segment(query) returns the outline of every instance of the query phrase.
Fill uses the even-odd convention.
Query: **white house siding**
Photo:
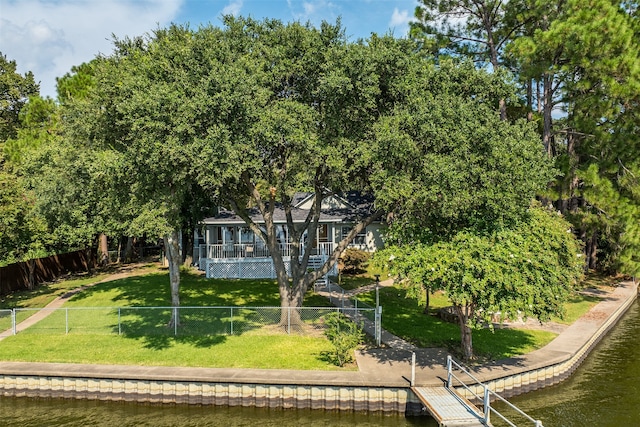
[[[368,252],[374,252],[378,249],[383,247],[384,244],[382,234],[384,226],[380,224],[372,224],[367,226],[364,233],[364,241],[359,243],[358,238],[354,239],[348,247],[359,249]],[[340,242],[342,239],[342,228],[352,229],[355,224],[336,224],[334,232],[334,237],[336,242]]]

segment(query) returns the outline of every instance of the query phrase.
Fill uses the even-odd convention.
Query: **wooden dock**
[[[442,427],[486,427],[483,414],[477,407],[451,389],[446,387],[412,387],[412,390],[424,405],[426,409],[438,423]]]

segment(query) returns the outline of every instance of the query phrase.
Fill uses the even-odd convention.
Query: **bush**
[[[356,274],[364,272],[366,268],[368,261],[370,257],[370,253],[354,248],[347,248],[344,252],[341,258],[343,265],[343,273],[348,274]]]
[[[339,312],[333,312],[325,316],[325,335],[333,346],[334,350],[330,357],[331,362],[341,367],[354,360],[354,351],[364,340],[364,333],[361,327]]]

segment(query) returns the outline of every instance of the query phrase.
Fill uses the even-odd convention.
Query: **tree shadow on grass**
[[[280,315],[279,311],[266,315],[260,311],[249,308],[243,309],[227,307],[182,307],[177,309],[180,320],[178,327],[170,327],[169,324],[174,310],[170,308],[137,307],[119,308],[118,323],[114,328],[114,332],[128,338],[145,341],[145,347],[160,350],[170,347],[174,342],[184,343],[201,348],[224,343],[229,335],[241,335],[260,328],[278,323]]]
[[[222,279],[208,279],[204,276],[181,272],[180,296],[181,306],[209,306],[258,305],[262,306],[279,305],[279,294],[277,284],[272,280],[244,280]],[[164,272],[132,277],[101,283],[87,289],[72,298],[73,302],[85,300],[89,303],[92,299],[100,298],[100,294],[111,293],[110,301],[113,306],[123,305],[130,306],[153,306],[158,307],[171,305],[171,297],[168,273]]]
[[[120,307],[113,312],[118,318],[112,331],[127,338],[143,340],[146,348],[163,349],[176,342],[185,342],[200,348],[222,343],[231,335],[239,335],[262,328],[268,331],[277,328],[281,318],[278,287],[274,280],[225,280],[207,279],[199,275],[182,273],[180,292],[181,306],[178,310],[180,321],[177,329],[168,327],[172,314],[168,273],[154,273],[141,276],[131,277],[98,284],[70,298],[71,305],[82,306],[101,306]],[[259,307],[276,307],[271,309]]]
[[[487,360],[496,361],[522,355],[526,349],[531,349],[537,346],[538,342],[534,334],[529,331],[509,328],[503,329],[495,329],[492,331],[488,329],[476,330],[473,331],[473,341],[474,353],[479,356],[480,360]]]

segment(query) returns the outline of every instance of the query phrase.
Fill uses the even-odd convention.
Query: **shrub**
[[[333,346],[333,352],[330,356],[332,363],[341,367],[354,360],[354,351],[364,340],[364,333],[361,327],[339,312],[332,312],[325,316],[325,335]]]
[[[368,261],[370,257],[370,253],[354,248],[349,248],[344,251],[342,257],[343,269],[343,273],[348,274],[353,274],[362,273],[365,269]]]

